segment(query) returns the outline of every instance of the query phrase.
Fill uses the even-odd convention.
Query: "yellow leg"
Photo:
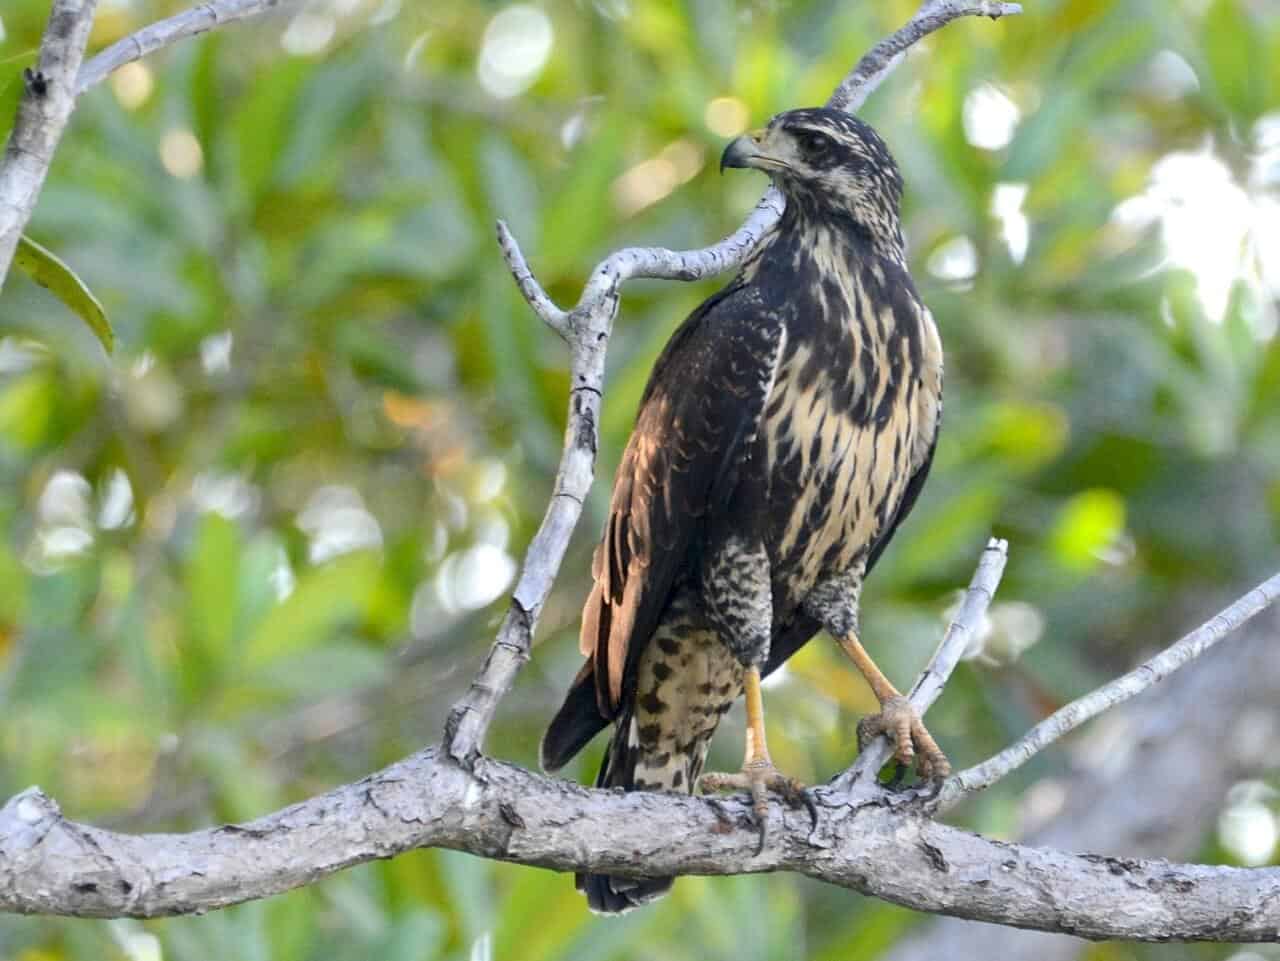
[[[856,635],[851,634],[846,637],[838,638],[838,642],[867,681],[881,705],[891,698],[901,697],[900,693],[879,668],[862,645]]]
[[[859,726],[860,744],[879,734],[886,734],[895,743],[895,757],[908,768],[915,760],[921,778],[944,778],[950,774],[950,763],[937,743],[925,727],[919,713],[888,679],[874,662],[854,633],[837,639],[841,646],[867,681],[881,706],[881,713],[863,719]]]
[[[752,666],[744,673],[744,695],[747,720],[744,769],[753,764],[771,764],[770,756],[768,752],[764,720],[761,680],[758,668]]]

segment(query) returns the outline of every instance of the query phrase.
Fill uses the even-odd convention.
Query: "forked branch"
[[[1036,725],[1017,741],[993,757],[950,778],[942,790],[939,800],[940,810],[948,810],[965,798],[996,783],[1055,741],[1097,715],[1137,695],[1196,658],[1273,604],[1280,596],[1280,573],[1264,582],[1180,640],[1126,674],[1067,704]]]
[[[26,88],[20,100],[16,117],[0,166],[0,287],[3,286],[18,240],[30,218],[56,149],[74,106],[74,84],[92,25],[97,0],[54,0],[35,68],[24,73]]]

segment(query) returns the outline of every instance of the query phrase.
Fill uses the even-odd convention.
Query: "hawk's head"
[[[844,112],[823,108],[792,110],[776,115],[765,129],[741,136],[729,144],[721,157],[721,167],[749,167],[766,171],[792,204],[813,209],[818,215],[850,214],[859,225],[878,234],[897,234],[902,178],[884,142],[868,124]]]

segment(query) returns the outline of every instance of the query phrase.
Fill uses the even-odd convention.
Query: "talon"
[[[880,734],[888,735],[895,745],[894,758],[908,769],[914,762],[918,775],[925,780],[941,780],[949,775],[951,768],[950,763],[923,723],[918,712],[905,697],[899,695],[884,699],[880,713],[862,719],[857,727],[860,749],[864,748],[871,738]]]
[[[759,837],[755,855],[762,853],[768,837],[768,796],[770,792],[779,794],[791,807],[806,806],[815,825],[817,821],[817,811],[800,781],[781,774],[767,759],[757,759],[746,763],[740,771],[735,773],[715,772],[704,774],[698,779],[697,785],[700,792],[731,790],[747,791],[751,798],[752,813],[758,827]]]

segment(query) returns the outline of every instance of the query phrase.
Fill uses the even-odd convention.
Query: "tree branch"
[[[1066,705],[1038,724],[1012,745],[986,761],[949,779],[939,796],[939,810],[948,810],[964,798],[993,784],[1015,770],[1050,744],[1098,714],[1135,696],[1199,656],[1280,598],[1280,573],[1264,582],[1179,641],[1124,675]]]
[[[184,835],[130,836],[64,820],[54,802],[32,788],[0,809],[0,908],[89,917],[155,917],[217,908],[299,887],[351,865],[425,846],[440,846],[527,865],[618,874],[723,874],[788,870],[922,910],[1100,938],[1269,940],[1280,930],[1280,870],[1212,867],[1075,855],[993,841],[927,820],[912,803],[850,805],[819,793],[819,824],[812,830],[808,813],[773,806],[769,845],[759,857],[746,805],[677,795],[595,791],[482,757],[469,772],[430,749],[364,779],[242,826],[226,826]]]
[[[1192,671],[1181,671],[1111,714],[1086,737],[1073,743],[1069,769],[1043,779],[1023,804],[1023,819],[1029,832],[1022,843],[1064,850],[1180,859],[1198,851],[1230,787],[1241,778],[1256,778],[1280,770],[1280,757],[1271,747],[1280,735],[1275,705],[1280,702],[1280,660],[1274,651],[1280,618],[1274,614],[1257,620],[1237,641],[1209,652]],[[916,928],[879,961],[983,961],[1077,961],[1087,948],[1075,938],[967,922],[951,918],[936,918]]]
[[[87,62],[80,71],[75,86],[75,95],[78,96],[99,83],[120,67],[181,40],[230,23],[260,15],[279,6],[282,0],[210,0],[173,16],[156,22],[122,39],[99,53]]]
[[[26,86],[0,167],[0,288],[4,283],[18,240],[31,216],[38,195],[75,102],[74,83],[92,25],[97,0],[54,0],[40,49],[36,70],[25,74]]]
[[[1022,10],[1020,3],[1006,3],[983,0],[976,2],[958,2],[954,0],[928,0],[904,27],[875,45],[844,79],[828,101],[827,106],[851,112],[856,111],[894,68],[908,49],[928,35],[956,19],[966,16],[984,16],[996,20],[1003,16],[1020,14]]]

